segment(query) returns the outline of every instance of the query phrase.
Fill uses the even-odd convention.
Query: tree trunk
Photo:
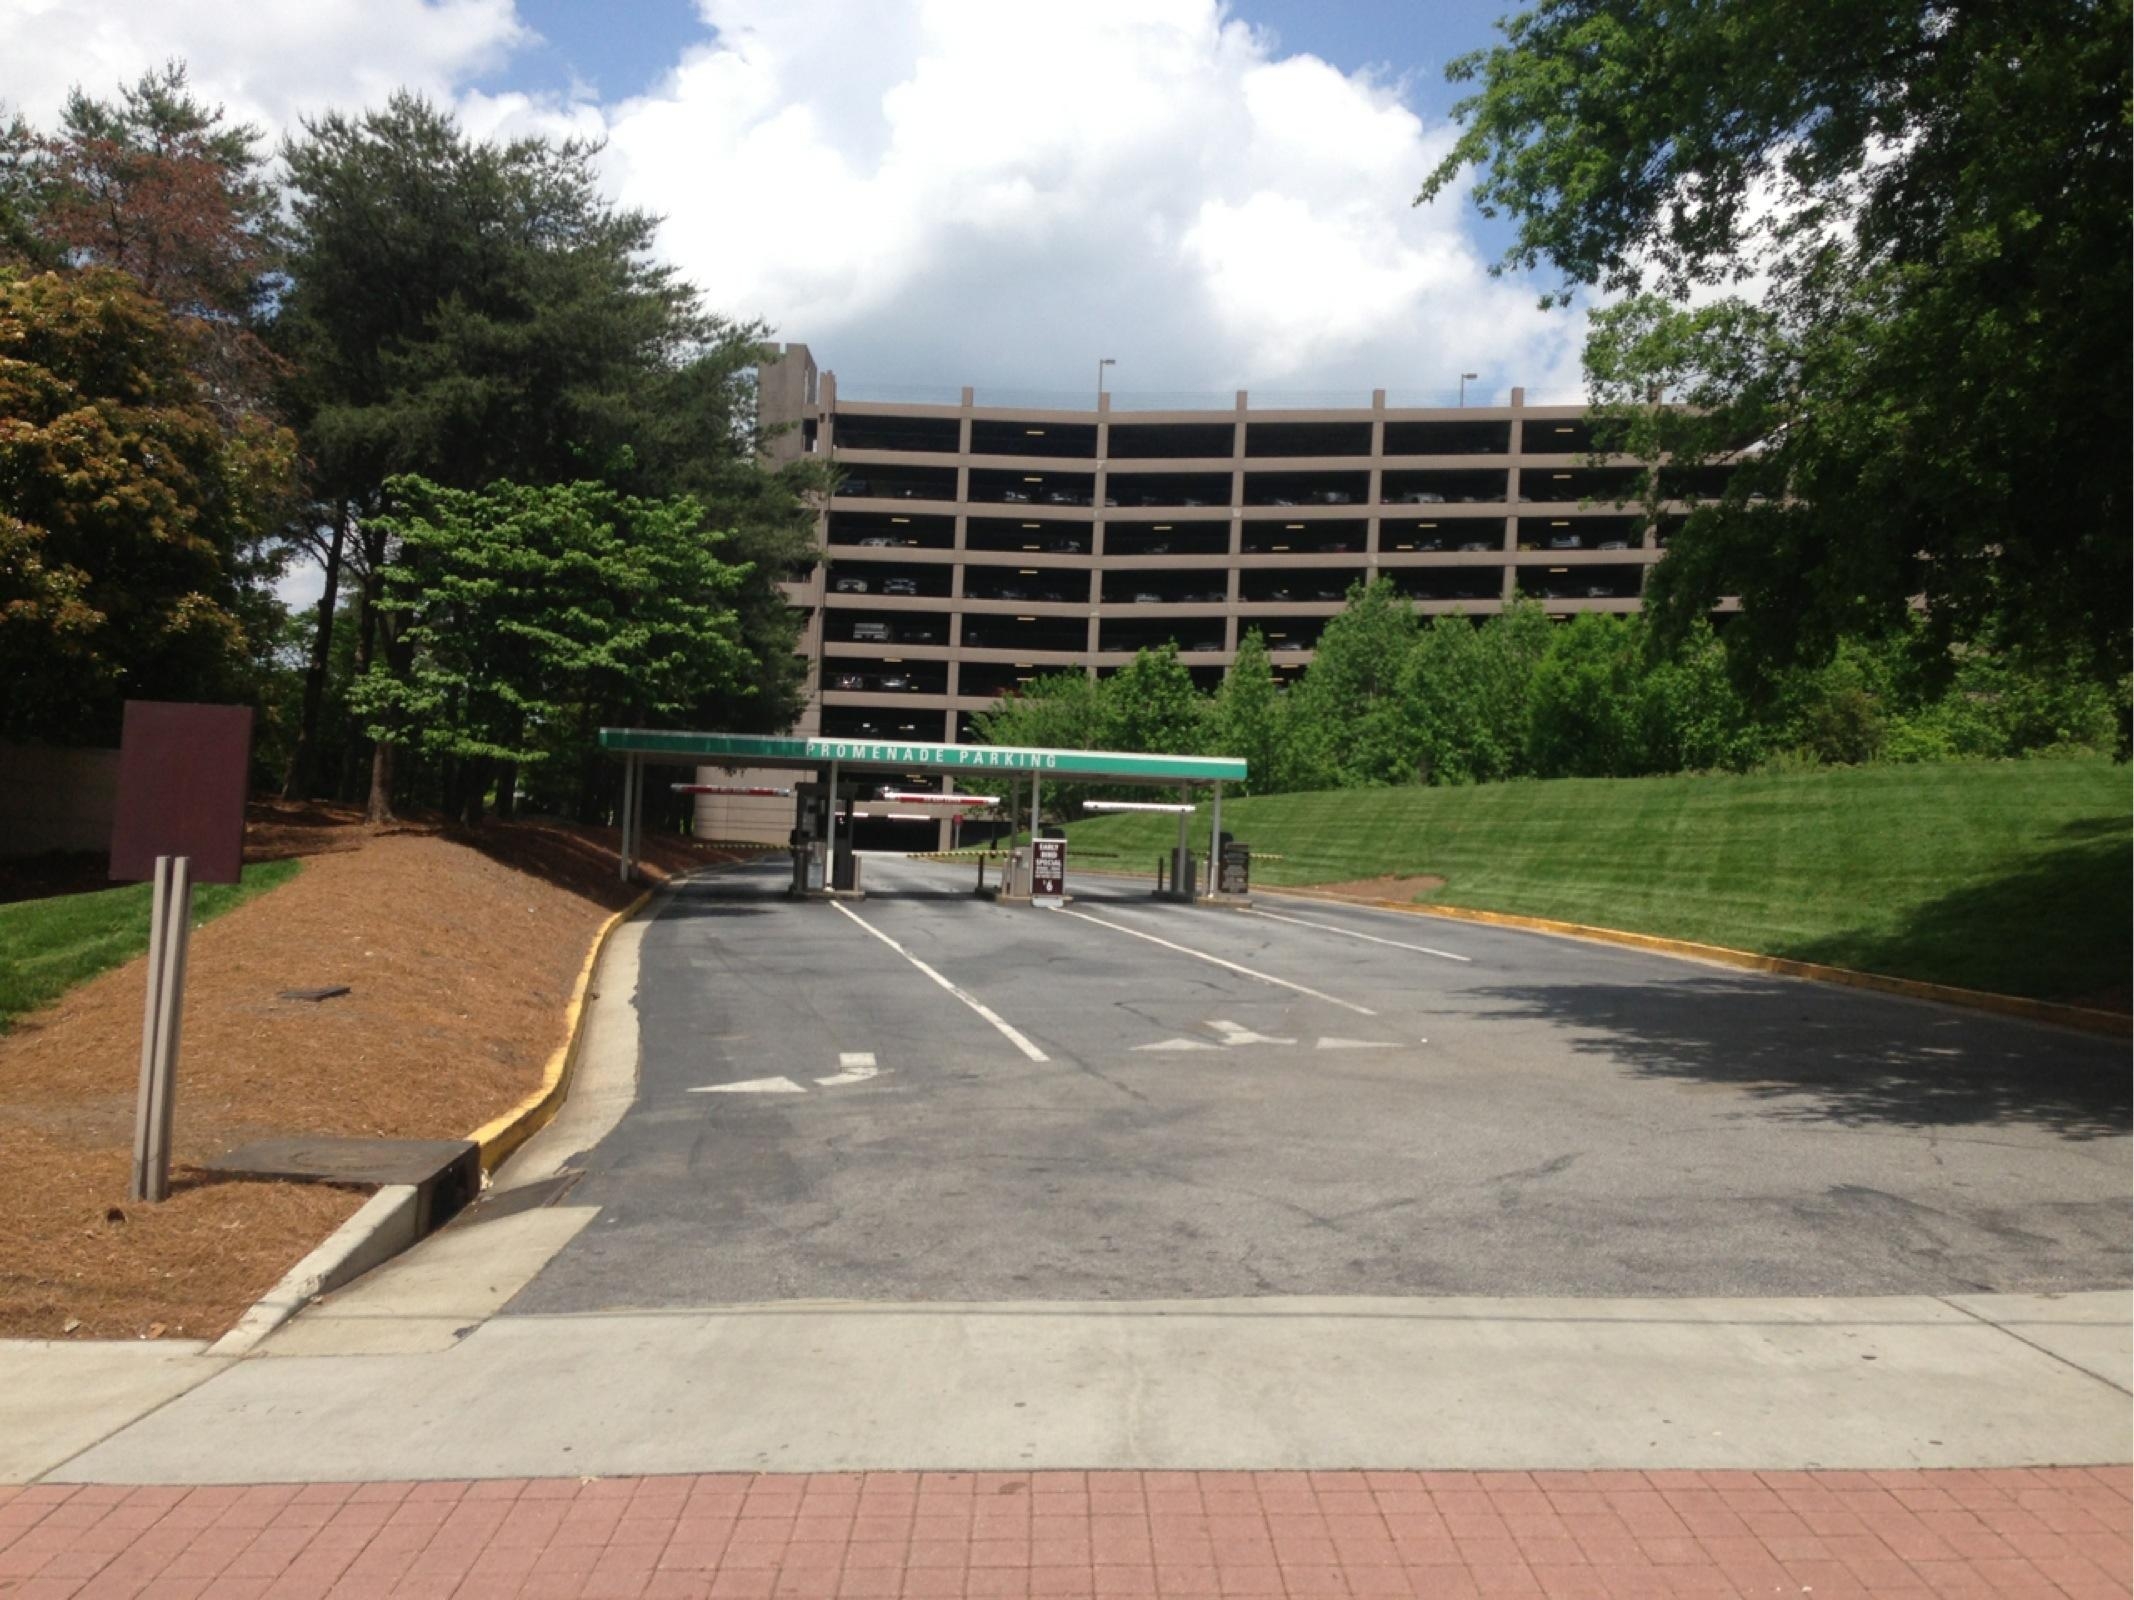
[[[442,806],[447,816],[467,826],[473,826],[481,820],[487,763],[482,757],[450,758],[444,763],[441,778]]]
[[[496,784],[495,815],[501,820],[509,820],[515,813],[515,790],[519,764],[512,762],[497,762],[495,766]]]
[[[367,672],[375,655],[377,628],[379,614],[374,603],[375,578],[366,567],[357,590],[357,631],[351,675],[351,682],[360,680]],[[342,786],[336,796],[345,802],[356,799],[355,775],[365,755],[363,739],[360,728],[353,728],[342,746],[341,763]]]
[[[374,741],[370,789],[365,822],[375,825],[396,821],[392,800],[396,747],[391,740]]]
[[[316,744],[324,688],[329,666],[348,511],[346,499],[339,502],[324,565],[324,579],[310,660],[306,672],[297,735],[282,790],[283,800],[309,796],[315,786]]]
[[[366,822],[375,825],[398,820],[392,804],[397,761],[397,745],[389,738],[374,741],[370,790],[366,810]],[[383,578],[374,567],[366,578],[366,596],[370,602],[366,609],[372,662],[381,656],[391,665],[395,648],[391,620],[377,605],[377,592]]]

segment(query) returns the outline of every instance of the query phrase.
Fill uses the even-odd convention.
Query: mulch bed
[[[252,1138],[283,1134],[461,1137],[528,1094],[563,1035],[563,1011],[598,924],[637,893],[617,880],[613,831],[531,819],[461,831],[418,822],[371,831],[346,807],[255,805],[247,839],[252,859],[305,858],[296,879],[194,930],[190,944],[177,1099],[173,1197],[159,1206],[126,1201],[146,970],[142,959],[83,984],[0,1039],[0,1336],[215,1337],[363,1201],[353,1189],[210,1178],[198,1164]],[[646,841],[647,876],[657,877],[730,856],[658,835]],[[320,1003],[278,1000],[283,989],[344,984],[350,994]]]

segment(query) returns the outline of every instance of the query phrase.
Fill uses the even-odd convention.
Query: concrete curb
[[[2134,1036],[2134,1016],[1836,967],[1695,942],[1536,917],[1451,906],[1346,896],[1302,887],[1255,885],[1255,893],[1273,894],[1551,934],[1625,946],[1651,952],[1952,1005],[2116,1038]]]
[[[388,1185],[378,1189],[360,1209],[286,1273],[273,1289],[246,1311],[236,1324],[202,1353],[214,1357],[244,1356],[313,1299],[352,1280],[411,1246],[418,1239],[421,1217],[420,1191],[416,1185]]]
[[[566,1094],[581,1045],[583,1010],[595,969],[615,929],[639,913],[651,901],[654,891],[648,889],[602,924],[584,961],[566,1011],[567,1037],[545,1065],[541,1086],[514,1107],[465,1136],[479,1146],[483,1172],[491,1172],[554,1117]]]

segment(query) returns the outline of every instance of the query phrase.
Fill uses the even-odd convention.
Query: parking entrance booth
[[[776,794],[781,787],[747,783],[738,774],[794,775],[794,893],[830,896],[860,892],[859,864],[851,845],[854,808],[879,805],[967,813],[996,806],[1016,821],[1029,840],[1040,840],[1045,782],[1166,787],[1181,797],[1168,804],[1115,803],[1117,809],[1158,809],[1179,815],[1178,843],[1167,878],[1167,898],[1194,899],[1196,880],[1188,837],[1197,795],[1211,797],[1211,829],[1219,829],[1222,786],[1248,776],[1242,758],[603,727],[598,744],[623,763],[620,872],[625,882],[633,878],[641,837],[645,767],[691,768],[697,781],[672,783],[672,791],[696,793]],[[1038,863],[1028,844],[1014,851],[1002,897],[1026,900],[1038,885]],[[930,777],[996,792],[981,794],[922,791],[882,780]],[[1064,842],[1059,853],[1044,853],[1046,896],[1064,895]],[[702,768],[737,775],[723,786]]]

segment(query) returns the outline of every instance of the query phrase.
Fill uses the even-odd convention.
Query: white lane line
[[[821,1077],[814,1080],[819,1086],[829,1087],[840,1086],[867,1081],[877,1076],[879,1070],[873,1052],[841,1052],[839,1058],[840,1072],[834,1075]]]
[[[1366,1016],[1376,1016],[1375,1011],[1306,986],[1249,968],[1208,953],[1190,948],[1122,924],[1081,912],[1063,909],[1051,913],[1073,917],[1135,937],[1258,980],[1289,989]]]
[[[1362,1040],[1330,1036],[1322,1036],[1317,1041],[1316,1048],[1323,1051],[1330,1050],[1394,1048],[1399,1047],[1392,1042]]]
[[[1134,1046],[1134,1050],[1144,1052],[1210,1051],[1223,1048],[1219,1045],[1184,1037]]]
[[[841,902],[831,901],[833,908],[854,922],[874,937],[887,945],[938,985],[979,1015],[1009,1040],[1029,1059],[1035,1062],[1046,1062],[1050,1059],[1029,1039],[982,1002],[953,983],[898,942],[861,918]]]
[[[1248,915],[1288,923],[1374,943],[1418,952],[1461,963],[1471,963],[1473,958],[1426,946],[1398,941],[1337,926],[1269,912],[1255,908],[1240,908]]]
[[[789,1078],[781,1076],[690,1088],[687,1092],[696,1093],[805,1093],[803,1087]]]

